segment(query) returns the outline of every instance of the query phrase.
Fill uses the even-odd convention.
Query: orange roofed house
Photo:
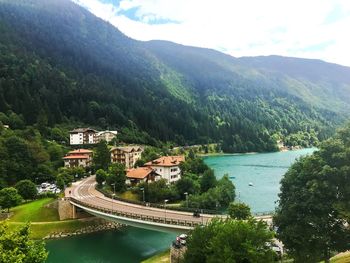
[[[142,182],[152,182],[157,180],[160,179],[160,175],[155,172],[151,167],[137,167],[139,168],[134,168],[127,170],[126,177],[127,177],[126,184],[135,185]]]
[[[64,157],[63,158],[64,162],[64,166],[67,167],[71,168],[72,167],[87,167],[91,166],[93,153],[91,150],[82,149],[78,149],[78,150],[71,151]]]
[[[179,168],[180,163],[185,161],[185,157],[183,156],[164,156],[152,161],[145,164],[146,167],[151,167],[155,172],[161,176],[161,178],[166,179],[169,183],[173,183],[180,179],[181,177],[181,171],[180,166]]]

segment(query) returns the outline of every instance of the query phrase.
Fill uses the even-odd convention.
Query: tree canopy
[[[93,162],[94,160],[94,166],[96,170],[98,169],[102,169],[107,170],[110,163],[111,163],[111,159],[110,154],[106,141],[101,141],[97,144],[96,149],[94,155]]]
[[[273,233],[268,228],[266,223],[252,219],[246,221],[227,219],[228,220],[213,219],[207,226],[201,227],[197,227],[192,231],[187,244],[187,250],[184,256],[184,263],[201,263],[205,262],[210,263],[235,262],[239,263],[258,262],[265,263],[274,262],[275,257],[274,253],[268,245],[271,241],[273,237]]]
[[[125,186],[126,177],[125,166],[122,164],[118,163],[114,163],[110,165],[108,169],[108,175],[106,179],[106,182],[110,185],[113,190],[115,189],[116,192],[120,192],[125,190],[126,184]]]
[[[22,180],[17,183],[16,182],[15,188],[16,188],[18,192],[24,200],[34,200],[38,193],[36,186],[32,181],[28,180]]]
[[[0,222],[0,262],[5,263],[43,263],[47,260],[48,253],[45,248],[45,244],[42,242],[34,241],[29,238],[30,230],[29,224],[26,225],[15,230],[10,230],[6,224]]]
[[[11,207],[13,207],[19,204],[22,200],[22,198],[18,193],[17,189],[12,187],[7,187],[9,188],[4,188],[0,190],[0,205],[2,208],[6,208],[9,211]]]
[[[321,144],[319,151],[316,151],[313,155],[301,158],[295,163],[291,167],[284,176],[281,182],[281,186],[280,201],[274,219],[277,228],[278,237],[282,240],[289,252],[297,262],[314,262],[324,260],[328,260],[332,251],[342,251],[350,248],[350,229],[347,227],[350,222],[349,211],[350,151],[350,124],[348,126],[338,131],[334,138],[328,140]]]
[[[245,220],[252,216],[251,215],[250,207],[244,203],[233,203],[233,202],[229,204],[228,209],[228,213],[231,218],[239,220]]]

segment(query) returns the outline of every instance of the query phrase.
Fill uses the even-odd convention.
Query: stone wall
[[[58,199],[57,204],[53,204],[53,206],[57,207],[59,215],[60,220],[73,219],[79,219],[83,218],[94,217],[94,216],[77,207],[75,207],[67,200],[63,198],[62,199]]]
[[[59,199],[58,202],[58,210],[59,218],[60,220],[73,219],[73,210],[74,208],[72,204],[67,200],[63,199]]]
[[[53,232],[48,235],[42,239],[57,239],[67,237],[96,232],[103,231],[118,229],[119,228],[123,226],[120,223],[110,222],[106,220],[94,217],[95,218],[87,219],[79,219],[82,220],[89,220],[89,226],[84,227],[70,232]]]
[[[185,251],[186,253],[187,247],[185,246],[181,246],[181,248],[176,248],[172,246],[171,245],[170,254],[170,262],[173,263],[178,263],[182,262],[184,255]]]

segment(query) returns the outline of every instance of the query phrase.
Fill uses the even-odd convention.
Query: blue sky
[[[350,0],[214,0],[72,0],[104,20],[108,21],[124,33],[132,38],[145,41],[155,39],[167,40],[182,44],[216,49],[234,56],[279,55],[322,59],[326,61],[350,66],[350,37],[347,33],[350,27]]]

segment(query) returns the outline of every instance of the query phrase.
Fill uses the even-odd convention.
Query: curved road
[[[195,224],[205,224],[213,218],[218,216],[224,218],[227,216],[217,215],[201,214],[200,217],[193,217],[193,213],[164,209],[156,208],[133,204],[130,203],[112,199],[105,196],[101,193],[95,189],[96,182],[95,180],[95,176],[91,176],[83,180],[73,184],[70,188],[67,188],[65,192],[65,196],[73,198],[77,200],[82,204],[86,204],[88,206],[97,206],[104,209],[108,210],[112,210],[116,212],[131,213],[135,215],[139,215],[145,217],[154,217],[164,221],[169,221],[173,220],[176,221],[180,220],[183,221],[192,222]],[[269,224],[271,221],[271,216],[262,216],[257,218],[268,222]]]
[[[163,219],[172,220],[181,220],[190,221],[199,224],[205,224],[216,215],[211,215],[203,214],[199,217],[193,217],[193,213],[164,209],[156,208],[133,204],[117,200],[114,200],[105,196],[101,193],[95,189],[96,182],[95,181],[95,175],[83,180],[72,185],[72,187],[66,189],[65,193],[66,197],[71,197],[78,200],[82,203],[86,203],[88,205],[98,206],[108,210],[112,210],[118,212],[124,212],[136,214],[144,216],[155,217]]]

